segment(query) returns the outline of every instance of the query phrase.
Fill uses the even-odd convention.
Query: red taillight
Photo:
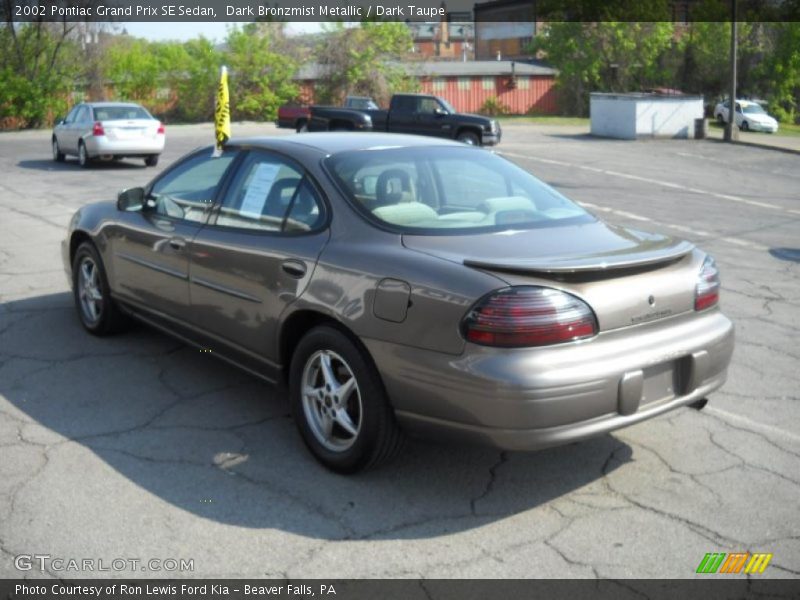
[[[483,298],[467,314],[463,322],[463,332],[467,340],[477,344],[502,347],[523,347],[548,345],[572,341],[593,336],[597,333],[597,323],[593,312],[586,303],[572,295],[550,288],[528,286],[501,289]]]
[[[700,311],[716,305],[719,299],[720,280],[719,271],[713,258],[709,256],[707,256],[698,275],[695,292],[695,310]]]
[[[159,122],[159,125],[157,130],[157,134],[165,134],[165,127],[163,123]]]
[[[92,135],[95,136],[104,136],[105,134],[102,123],[100,121],[96,121],[93,126]]]

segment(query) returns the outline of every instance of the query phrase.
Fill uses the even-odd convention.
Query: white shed
[[[611,94],[607,93],[591,93],[590,100],[591,134],[595,136],[623,139],[652,138],[656,137],[675,138],[696,138],[695,121],[704,118],[703,96],[671,95],[663,95],[644,93]]]

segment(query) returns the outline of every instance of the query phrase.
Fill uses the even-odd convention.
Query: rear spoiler
[[[680,241],[668,246],[645,251],[625,252],[614,254],[602,254],[586,257],[552,257],[544,259],[505,258],[487,259],[467,258],[462,262],[466,266],[488,270],[533,273],[581,273],[596,272],[652,266],[656,266],[660,263],[671,263],[690,253],[696,247],[691,242]]]

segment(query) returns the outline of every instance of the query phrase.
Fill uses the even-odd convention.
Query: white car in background
[[[763,109],[761,105],[753,101],[737,100],[735,120],[737,126],[744,131],[760,131],[774,133],[778,131],[778,123],[776,119],[772,117]],[[717,104],[714,111],[714,116],[719,123],[728,123],[729,100]]]
[[[93,159],[116,160],[124,158],[143,158],[146,166],[156,166],[165,145],[165,126],[140,105],[132,103],[104,102],[92,102],[77,104],[64,119],[58,121],[54,128],[51,141],[53,159],[59,162],[63,161],[66,155],[76,155],[81,167],[88,167]]]

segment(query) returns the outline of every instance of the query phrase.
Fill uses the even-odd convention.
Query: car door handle
[[[186,244],[184,238],[174,237],[169,240],[169,246],[175,250],[180,251],[184,249]]]
[[[283,262],[281,266],[282,269],[285,273],[294,278],[301,278],[306,275],[307,269],[305,263],[298,260],[289,259]]]

